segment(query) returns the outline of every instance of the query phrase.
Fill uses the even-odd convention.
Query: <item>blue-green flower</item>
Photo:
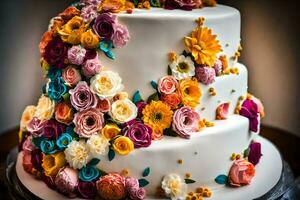
[[[56,142],[56,146],[57,145],[59,149],[64,150],[62,149],[68,148],[66,147],[70,144],[68,143],[71,143],[73,139],[71,135],[68,133],[64,133],[60,135]]]
[[[40,146],[41,151],[46,154],[53,154],[57,151],[55,143],[53,140],[49,140],[45,139],[41,141]]]
[[[63,95],[67,93],[68,91],[68,89],[66,85],[65,84],[64,79],[63,81],[62,77],[58,77],[54,79],[49,83],[48,90],[48,94],[49,98],[57,102],[59,102],[63,100]]]
[[[108,40],[104,40],[100,42],[100,46],[99,46],[101,51],[103,51],[105,55],[111,59],[113,59],[114,61],[115,57],[112,51],[111,51],[113,47],[113,45],[112,41]]]
[[[82,182],[83,181],[87,182],[95,180],[99,178],[100,174],[99,170],[97,169],[93,166],[86,165],[88,166],[81,168],[81,170],[79,172],[79,178]]]
[[[62,70],[57,68],[51,67],[50,66],[49,72],[48,70],[47,77],[51,80],[56,80],[54,79],[58,78],[62,76]]]

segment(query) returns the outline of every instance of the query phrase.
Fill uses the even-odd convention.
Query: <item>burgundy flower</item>
[[[147,103],[142,101],[141,101],[136,104],[136,105],[138,109],[138,113],[137,117],[140,118],[142,118],[143,114],[142,113],[143,109],[146,107]]]
[[[176,9],[189,10],[189,11],[196,7],[196,5],[194,1],[192,0],[166,0],[165,3],[165,9],[171,9],[169,10]]]
[[[243,102],[242,107],[239,113],[239,114],[249,119],[250,126],[250,130],[254,132],[256,132],[258,131],[259,121],[259,114],[257,105],[254,101],[250,99],[247,99]]]
[[[248,161],[254,165],[258,164],[262,155],[261,150],[261,143],[255,142],[254,142],[249,145],[249,147],[250,151],[248,157]]]
[[[44,58],[51,66],[59,68],[65,68],[67,63],[66,63],[68,52],[68,45],[62,41],[58,36],[48,43],[45,49],[45,53]]]
[[[95,59],[97,55],[97,51],[94,49],[86,49],[86,54],[85,55],[84,62],[86,62],[86,61],[91,59]]]
[[[80,196],[85,199],[94,199],[96,195],[97,192],[96,185],[94,182],[79,182],[77,186],[77,190]]]
[[[108,13],[104,13],[99,15],[98,16],[95,20],[95,22],[93,26],[93,28],[95,32],[100,38],[111,39],[114,33],[114,29],[113,26],[116,22],[116,16],[114,16]]]
[[[49,139],[54,139],[56,140],[60,134],[62,134],[65,130],[65,126],[62,124],[53,119],[51,119],[47,121],[44,127],[43,136]]]
[[[41,168],[43,156],[40,149],[34,149],[31,153],[31,161],[35,169],[40,170]]]
[[[55,181],[54,183],[54,178],[50,176],[48,176],[43,173],[41,177],[42,181],[51,189],[55,190],[56,188]]]
[[[132,120],[124,124],[126,127],[122,130],[125,136],[131,139],[134,144],[135,148],[147,147],[151,145],[152,137],[152,129],[148,126],[139,121],[135,120]]]

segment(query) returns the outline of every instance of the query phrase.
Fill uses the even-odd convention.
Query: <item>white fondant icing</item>
[[[205,21],[204,25],[212,29],[213,33],[217,35],[223,50],[222,54],[226,55],[230,62],[230,67],[235,63],[228,58],[234,56],[240,42],[240,14],[236,9],[226,6],[219,5],[215,7],[206,7],[202,9],[197,9],[192,11],[174,10],[167,10],[159,8],[152,8],[149,10],[143,10],[135,9],[133,14],[118,14],[118,20],[123,24],[127,26],[129,30],[131,38],[127,45],[122,48],[113,50],[116,55],[116,60],[111,60],[102,54],[101,61],[108,69],[118,72],[123,79],[126,91],[131,95],[138,89],[145,99],[154,92],[150,85],[151,79],[156,81],[161,77],[167,74],[168,59],[167,55],[170,51],[174,51],[180,54],[185,49],[184,45],[183,38],[190,35],[193,29],[197,27],[195,20],[200,17],[204,17]]]
[[[281,157],[279,152],[274,145],[267,140],[261,137],[262,136],[257,136],[256,140],[262,144],[262,150],[263,156],[260,162],[256,167],[256,175],[253,179],[251,185],[246,186],[238,188],[232,188],[214,184],[210,189],[212,190],[212,196],[209,200],[238,200],[242,199],[247,200],[254,199],[263,195],[273,188],[279,180],[281,175],[282,169],[282,162]],[[56,191],[49,188],[42,181],[35,178],[31,175],[24,171],[22,164],[22,158],[23,152],[19,153],[16,165],[16,169],[17,175],[23,185],[30,191],[41,199],[54,200],[60,199],[61,200],[65,200],[69,199]],[[141,165],[144,163],[142,161],[138,161],[135,165]],[[194,176],[203,171],[198,170],[196,173],[191,175]],[[163,161],[168,162],[170,161],[169,156]],[[221,169],[221,173],[226,173],[225,169]],[[151,197],[147,197],[146,200],[150,200],[154,198]],[[75,198],[75,200],[79,200],[79,198]],[[150,175],[153,173],[153,169]],[[210,156],[207,155],[206,158]],[[230,162],[229,160],[226,162]]]

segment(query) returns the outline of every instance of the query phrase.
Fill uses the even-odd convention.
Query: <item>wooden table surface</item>
[[[263,126],[260,134],[274,143],[278,148],[281,152],[283,157],[290,165],[294,173],[295,177],[300,176],[300,138],[293,135],[284,131],[277,129],[271,127]],[[4,183],[5,171],[5,163],[7,154],[9,150],[17,146],[18,138],[18,130],[16,129],[0,135],[0,189],[1,199],[5,199],[9,200],[10,199],[8,195],[7,190]]]

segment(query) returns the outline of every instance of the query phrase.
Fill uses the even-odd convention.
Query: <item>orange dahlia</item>
[[[221,46],[216,38],[217,38],[217,36],[212,34],[212,30],[206,27],[199,26],[199,27],[193,30],[191,37],[185,37],[184,41],[187,49],[193,56],[198,64],[208,65],[209,66],[213,66],[217,58],[217,54],[222,51]]]
[[[181,79],[179,83],[179,91],[184,105],[189,106],[193,108],[200,104],[201,92],[198,81],[194,79]]]

